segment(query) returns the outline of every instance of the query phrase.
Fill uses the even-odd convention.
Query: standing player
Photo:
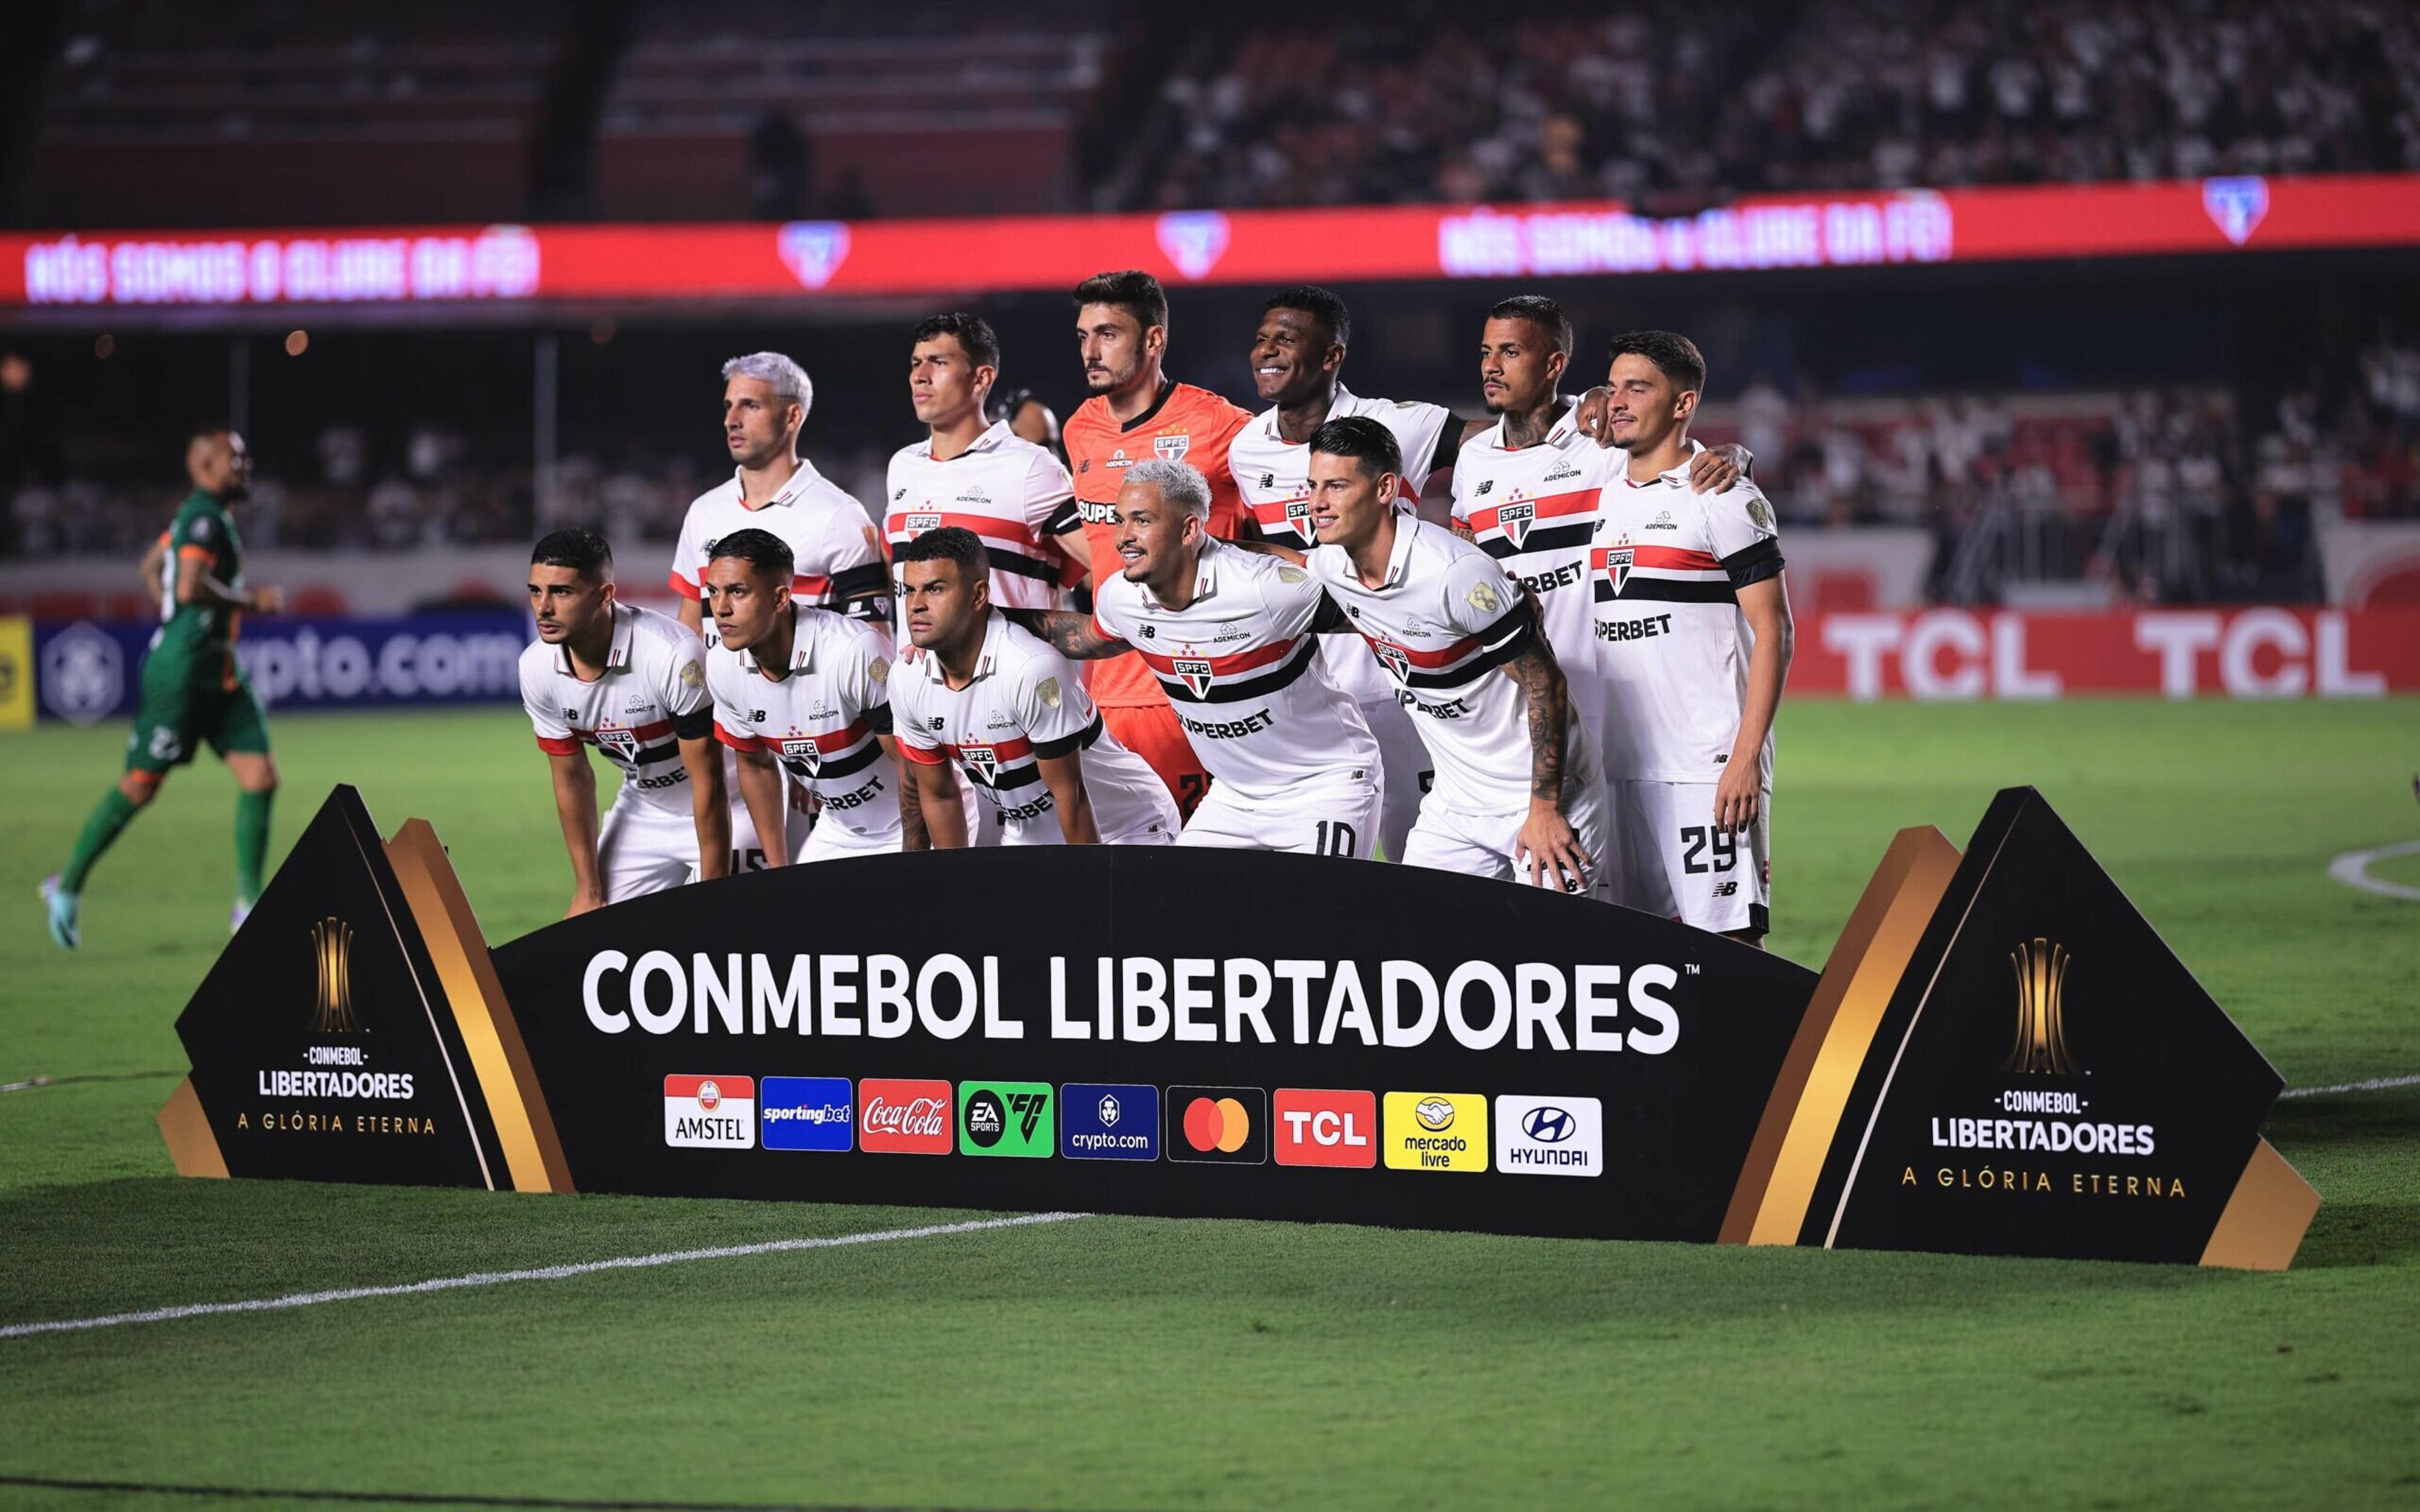
[[[987,566],[980,538],[959,527],[943,527],[922,535],[905,548],[900,563],[908,626],[914,649],[901,656],[892,691],[899,751],[912,775],[934,848],[964,848],[969,841],[956,775],[962,772],[999,811],[1003,844],[1093,843],[1170,843],[1179,825],[1174,804],[1156,773],[1108,732],[1064,657],[990,607]]]
[[[1492,307],[1481,332],[1481,373],[1485,407],[1498,421],[1465,445],[1452,472],[1451,511],[1455,532],[1473,541],[1540,601],[1541,626],[1569,681],[1574,710],[1593,733],[1601,730],[1606,704],[1592,637],[1588,561],[1601,489],[1621,474],[1624,455],[1610,434],[1594,440],[1583,430],[1581,409],[1557,393],[1573,351],[1574,329],[1559,304],[1544,297],[1520,295]],[[1697,486],[1718,492],[1740,476],[1740,466],[1722,448],[1689,458]]]
[[[1597,867],[1606,846],[1604,792],[1593,732],[1569,713],[1564,677],[1518,585],[1472,544],[1395,508],[1400,456],[1392,433],[1372,419],[1352,417],[1327,422],[1310,442],[1312,521],[1320,541],[1308,563],[1394,679],[1430,752],[1436,775],[1405,844],[1405,864],[1507,879],[1525,862],[1531,884],[1604,896]]]
[[[667,615],[615,601],[612,551],[600,535],[568,527],[543,537],[533,550],[527,591],[540,639],[520,656],[520,677],[525,709],[549,764],[556,805],[576,887],[566,917],[702,878],[726,875],[730,855],[729,811],[721,764],[711,738],[712,717],[702,640]],[[623,782],[600,825],[586,744],[596,746],[622,773]]]
[[[1243,512],[1228,465],[1229,446],[1250,416],[1210,391],[1171,380],[1164,372],[1169,329],[1167,298],[1157,281],[1145,271],[1127,270],[1096,274],[1074,290],[1080,353],[1091,395],[1067,421],[1063,438],[1074,471],[1074,501],[1055,524],[1063,534],[1081,530],[1084,541],[1074,548],[1089,565],[1094,590],[1123,570],[1112,520],[1125,470],[1151,457],[1189,462],[1211,482],[1210,535],[1232,539],[1239,533]],[[1205,793],[1209,781],[1150,670],[1130,655],[1091,663],[1086,682],[1110,733],[1159,773],[1182,810],[1189,813]]]
[[[264,713],[233,654],[243,610],[276,614],[283,596],[273,586],[248,590],[243,584],[240,541],[228,510],[247,494],[252,461],[240,435],[212,426],[196,432],[188,441],[184,464],[194,489],[143,561],[142,576],[162,617],[141,669],[139,702],[120,779],[89,814],[65,868],[42,883],[51,938],[64,949],[79,947],[81,892],[92,866],[140,810],[151,801],[170,770],[190,761],[204,741],[216,751],[237,782],[236,837],[237,886],[230,927],[240,927],[260,893],[276,775]]]
[[[1349,311],[1341,298],[1325,288],[1304,285],[1282,290],[1267,299],[1249,353],[1256,391],[1272,408],[1252,419],[1232,442],[1229,464],[1238,493],[1260,539],[1307,554],[1318,544],[1310,521],[1309,441],[1328,419],[1365,415],[1389,429],[1404,459],[1398,507],[1416,508],[1431,475],[1450,469],[1466,427],[1441,405],[1363,398],[1345,390],[1340,378],[1351,334]],[[1435,777],[1418,733],[1380,665],[1357,637],[1336,637],[1321,642],[1330,680],[1356,700],[1381,752],[1385,798],[1378,834],[1386,857],[1400,859],[1421,798]]]
[[[1331,682],[1321,658],[1319,630],[1342,627],[1342,617],[1308,569],[1218,541],[1206,532],[1211,487],[1200,472],[1187,463],[1150,459],[1129,468],[1118,500],[1116,534],[1125,570],[1099,584],[1093,617],[1060,611],[1044,617],[1047,638],[1071,658],[1135,652],[1155,673],[1214,784],[1186,823],[1179,844],[1369,857],[1382,804],[1379,751],[1355,702]]]
[[[1792,656],[1793,633],[1774,514],[1762,493],[1745,478],[1713,490],[1694,481],[1687,432],[1707,376],[1695,343],[1668,332],[1633,332],[1611,342],[1609,433],[1627,456],[1626,472],[1605,489],[1591,558],[1595,630],[1610,708],[1606,727],[1615,841],[1610,872],[1617,902],[1759,944],[1769,928],[1769,819],[1774,719]]]
[[[768,866],[902,850],[905,793],[896,763],[888,687],[891,646],[876,627],[795,601],[790,589],[796,567],[786,542],[753,527],[721,536],[704,575],[703,596],[715,616],[719,643],[706,653],[707,682],[714,700],[715,736],[738,753],[739,787],[767,843]],[[793,858],[782,844],[784,773],[817,798],[820,815],[802,850]],[[913,827],[915,849],[923,849],[921,812]]]
[[[1069,472],[1052,453],[1017,435],[1006,420],[986,421],[985,406],[1001,359],[997,336],[986,321],[970,313],[933,316],[914,328],[910,361],[910,399],[918,419],[929,427],[927,439],[895,452],[888,469],[884,543],[895,563],[906,546],[929,530],[958,525],[981,537],[989,569],[989,600],[995,607],[1043,609],[1060,603],[1060,581],[1069,561],[1050,529],[1073,498]]]
[[[878,621],[887,621],[889,582],[871,519],[856,499],[826,479],[799,451],[800,434],[813,402],[813,384],[799,365],[783,354],[763,350],[723,363],[722,422],[736,478],[699,496],[687,510],[671,564],[669,586],[679,598],[677,618],[694,633],[707,634],[701,598],[702,574],[716,540],[732,530],[766,529],[790,545],[798,569],[792,591],[804,602]],[[764,857],[753,822],[737,800],[736,760],[726,764],[727,786],[734,791],[734,869],[762,866]],[[796,855],[813,820],[801,801],[786,818],[787,850]]]

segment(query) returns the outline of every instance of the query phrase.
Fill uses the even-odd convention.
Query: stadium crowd
[[[2371,0],[2311,0],[2288,8],[2247,0],[2063,0],[2059,3],[1835,0],[1785,10],[1717,0],[1678,11],[1471,25],[1465,12],[1415,4],[1382,21],[1262,25],[1237,38],[1202,29],[1166,78],[1122,178],[1105,187],[1106,202],[1148,208],[1594,198],[1696,200],[1744,193],[2420,168],[2420,13]]]

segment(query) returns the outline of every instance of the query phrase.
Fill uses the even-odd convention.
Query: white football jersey
[[[1180,610],[1161,606],[1145,586],[1115,575],[1101,585],[1094,615],[1100,633],[1133,646],[1162,686],[1203,770],[1244,798],[1265,803],[1280,800],[1296,784],[1356,771],[1366,781],[1378,764],[1378,748],[1354,700],[1336,687],[1321,663],[1322,641],[1355,642],[1355,638],[1318,635],[1312,627],[1328,598],[1311,573],[1284,562],[1206,538],[1198,560],[1193,600]]]
[[[1604,489],[1590,560],[1595,640],[1607,704],[1604,732],[1608,774],[1615,779],[1699,783],[1718,781],[1740,728],[1752,638],[1737,602],[1735,589],[1778,575],[1784,567],[1772,506],[1754,484],[1744,478],[1716,496],[1695,493],[1683,465],[1641,485],[1621,476]],[[1771,783],[1773,746],[1770,732],[1760,758],[1761,783]]]
[[[702,576],[719,538],[743,528],[763,529],[785,541],[794,554],[793,594],[802,602],[888,622],[890,615],[888,573],[876,546],[870,517],[855,498],[823,477],[811,462],[801,459],[798,470],[773,499],[752,509],[745,503],[739,476],[699,496],[688,508],[673,556],[669,586],[685,599],[701,599]],[[709,642],[717,637],[712,614],[705,613],[701,630]]]
[[[1429,799],[1467,813],[1503,813],[1528,804],[1531,764],[1526,693],[1500,670],[1532,644],[1535,625],[1519,589],[1483,551],[1443,528],[1409,517],[1397,517],[1396,538],[1384,582],[1365,588],[1342,547],[1321,546],[1308,563],[1400,688],[1399,700],[1411,712],[1436,770]],[[1566,723],[1564,764],[1566,784],[1597,782],[1595,742],[1586,721],[1575,715]]]
[[[794,639],[788,669],[769,678],[752,653],[718,645],[706,656],[717,738],[738,751],[768,751],[790,778],[816,795],[822,807],[818,825],[835,825],[870,841],[887,838],[895,844],[901,833],[897,772],[877,738],[892,733],[889,640],[878,628],[823,609],[793,603]]]
[[[892,684],[894,727],[902,758],[928,765],[949,761],[999,812],[1004,845],[1063,843],[1054,800],[1037,763],[1080,750],[1080,770],[1099,837],[1106,843],[1171,843],[1181,825],[1169,790],[1153,769],[1109,735],[1071,665],[1056,650],[992,610],[973,679],[961,690],[948,687],[938,657],[912,646],[900,656]]]
[[[584,744],[595,747],[624,774],[614,804],[636,803],[691,815],[687,771],[680,759],[677,740],[702,738],[712,729],[711,699],[706,683],[704,644],[676,620],[643,607],[617,603],[613,608],[613,630],[606,671],[596,682],[583,681],[573,672],[566,649],[539,640],[525,648],[518,665],[523,700],[538,746],[551,754],[569,754]]]
[[[1452,517],[1467,526],[1480,548],[1540,600],[1543,630],[1563,668],[1575,707],[1591,725],[1601,719],[1604,702],[1591,640],[1589,559],[1602,486],[1620,474],[1628,454],[1601,446],[1575,427],[1575,408],[1558,420],[1542,441],[1529,447],[1507,447],[1502,421],[1466,443],[1458,456],[1452,480]]]
[[[1263,539],[1307,553],[1318,543],[1310,520],[1309,444],[1287,441],[1280,430],[1278,410],[1273,407],[1248,423],[1230,444],[1230,467],[1241,499]],[[1429,468],[1447,426],[1460,424],[1448,409],[1429,403],[1365,398],[1338,384],[1328,418],[1365,417],[1379,421],[1395,438],[1403,455],[1403,508],[1413,511],[1429,483]],[[1332,681],[1359,702],[1391,699],[1393,687],[1368,651],[1352,637],[1326,637],[1322,651]]]
[[[987,428],[968,451],[944,462],[932,458],[930,438],[894,453],[888,469],[883,535],[894,563],[902,548],[923,532],[945,526],[966,527],[982,539],[991,566],[990,595],[994,605],[1024,609],[1054,608],[1068,561],[1052,539],[1047,523],[1073,499],[1072,479],[1054,454],[1016,435],[1003,421]],[[904,622],[893,628],[902,643],[906,636]]]

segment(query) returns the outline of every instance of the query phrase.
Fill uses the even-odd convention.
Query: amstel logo
[[[2064,948],[2040,937],[2019,945],[2010,955],[2016,980],[2017,1026],[2015,1040],[2002,1071],[2019,1073],[2073,1075],[2080,1070],[2065,1042],[2063,1026],[2063,985],[2071,958]]]
[[[317,965],[317,1000],[311,1026],[312,1032],[337,1034],[359,1032],[361,1027],[350,999],[350,949],[354,933],[350,926],[333,917],[313,924],[310,931]]]

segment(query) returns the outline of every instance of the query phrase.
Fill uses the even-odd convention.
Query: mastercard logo
[[[1268,1158],[1266,1091],[1260,1088],[1206,1087],[1171,1087],[1166,1103],[1174,1117],[1175,1126],[1168,1149],[1168,1159],[1210,1163],[1264,1164]]]
[[[1202,1152],[1236,1153],[1251,1136],[1251,1116],[1238,1099],[1197,1097],[1186,1108],[1183,1126],[1185,1136],[1193,1149]]]

